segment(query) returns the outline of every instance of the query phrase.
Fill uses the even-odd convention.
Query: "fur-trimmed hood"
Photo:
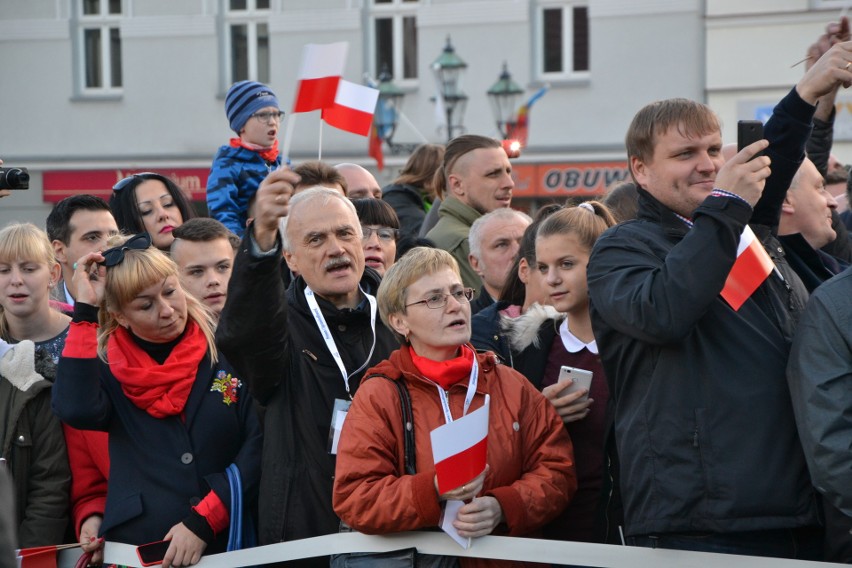
[[[524,314],[516,318],[510,318],[501,314],[501,327],[506,334],[512,352],[520,352],[532,345],[540,349],[539,329],[549,320],[553,320],[554,327],[558,328],[565,316],[551,306],[534,303]]]

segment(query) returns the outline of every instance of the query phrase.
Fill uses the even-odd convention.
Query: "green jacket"
[[[442,202],[438,213],[439,219],[436,225],[427,233],[426,237],[434,242],[438,248],[448,251],[458,262],[464,286],[474,288],[478,291],[482,286],[481,279],[469,264],[468,257],[470,250],[468,237],[471,226],[475,220],[481,216],[479,212],[454,197],[449,197]]]

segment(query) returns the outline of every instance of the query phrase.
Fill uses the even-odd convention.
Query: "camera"
[[[30,177],[26,168],[10,167],[0,167],[0,190],[6,189],[13,190],[22,190],[29,189],[29,183]]]

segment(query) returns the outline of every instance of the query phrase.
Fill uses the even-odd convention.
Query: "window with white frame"
[[[121,92],[122,83],[121,39],[119,26],[123,13],[121,0],[80,0],[79,5],[80,9],[78,21],[78,29],[82,69],[81,78],[82,92],[87,93],[100,93],[109,94]]]
[[[537,44],[537,71],[541,78],[586,78],[590,71],[589,48],[589,31],[588,6],[584,4],[541,2],[538,7],[537,18],[538,39]]]
[[[243,80],[250,80],[268,83],[270,79],[270,57],[269,24],[270,0],[226,0],[226,38],[230,84]]]
[[[420,0],[371,0],[371,15],[370,37],[368,43],[371,47],[372,61],[371,73],[375,78],[386,69],[398,82],[415,81],[418,77],[417,61],[418,57],[418,34],[416,12]]]

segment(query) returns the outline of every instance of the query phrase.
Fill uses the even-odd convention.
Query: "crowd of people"
[[[101,563],[104,539],[138,545],[164,540],[162,566],[187,566],[229,547],[230,527],[240,524],[265,545],[355,530],[370,534],[436,529],[454,501],[452,525],[461,538],[502,535],[852,563],[852,372],[851,241],[837,201],[825,184],[840,175],[831,155],[834,98],[852,83],[852,45],[845,17],[812,46],[805,75],[776,106],[760,141],[738,148],[723,145],[719,120],[707,105],[684,99],[658,100],[640,109],[627,129],[626,146],[632,181],[611,189],[603,200],[545,206],[531,216],[512,208],[512,163],[498,141],[475,134],[417,148],[395,181],[383,189],[363,166],[313,161],[283,168],[277,140],[283,113],[270,87],[249,80],[232,85],[224,104],[234,139],[218,150],[208,181],[208,216],[199,216],[175,182],[156,172],[135,173],[115,184],[109,201],[78,194],[56,204],[42,228],[19,222],[0,230],[0,491],[10,506],[0,512],[0,568],[15,565],[5,549],[79,542],[93,564]],[[487,467],[457,486],[445,487],[438,477],[430,433],[488,404]],[[515,563],[406,553],[345,554],[293,562],[293,566],[471,566]],[[757,276],[744,269],[746,249],[763,260]]]

